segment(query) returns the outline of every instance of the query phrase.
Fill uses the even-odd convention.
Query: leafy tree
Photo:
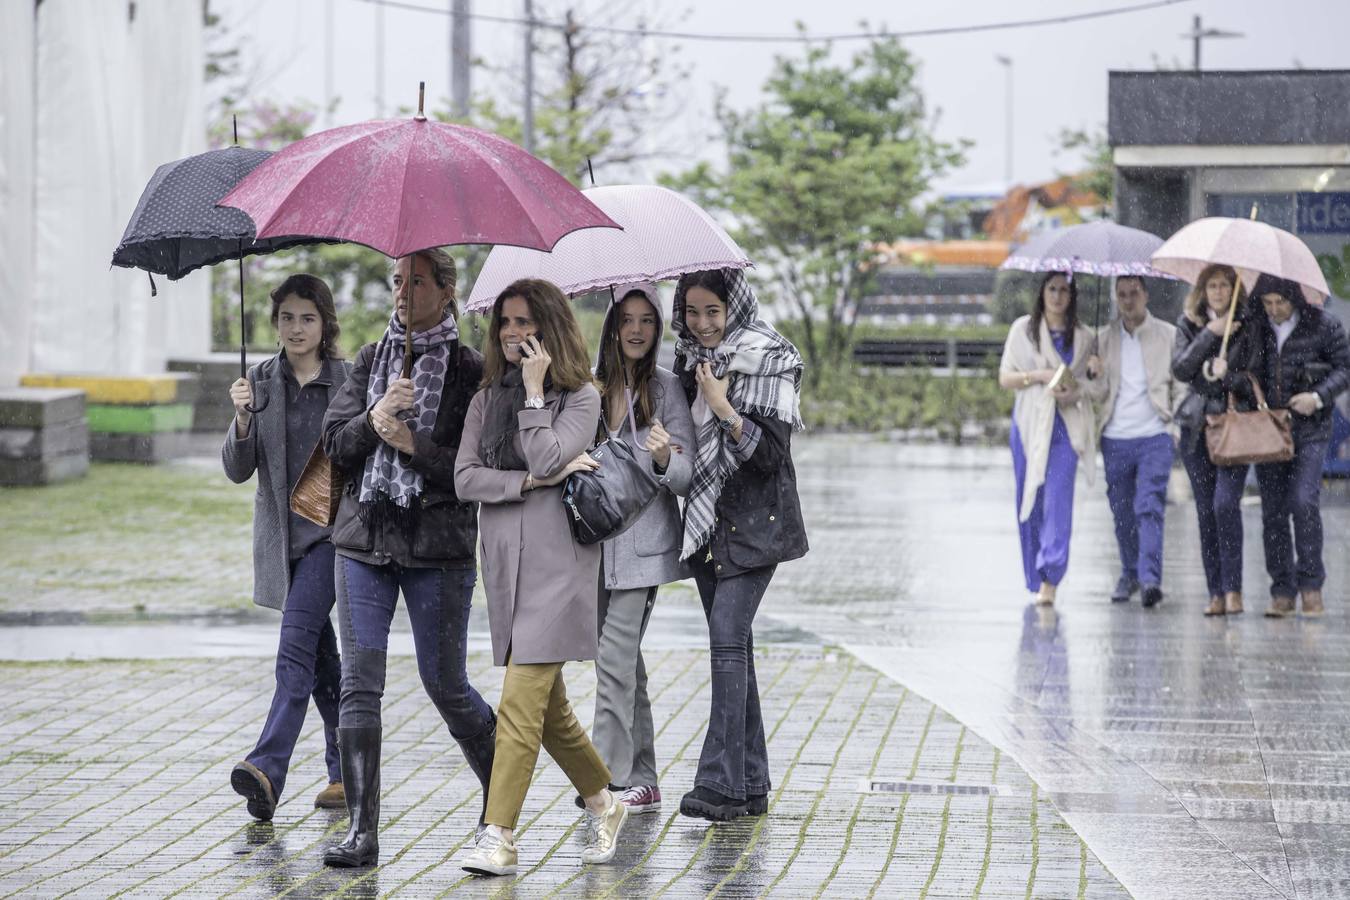
[[[1333,295],[1342,298],[1350,298],[1350,245],[1345,245],[1338,256],[1330,253],[1317,255],[1317,260]]]
[[[809,44],[800,58],[779,57],[765,86],[766,100],[758,107],[740,113],[718,100],[716,115],[729,156],[724,171],[704,163],[666,182],[696,196],[707,208],[725,211],[738,225],[734,235],[767,274],[801,322],[802,348],[813,371],[845,361],[856,321],[858,300],[863,296],[875,266],[875,245],[923,233],[924,217],[917,203],[934,178],[962,162],[964,145],[936,140],[918,84],[916,62],[896,39],[879,37],[842,64],[832,63],[829,44]]]
[[[1112,203],[1114,194],[1114,167],[1113,154],[1105,129],[1100,126],[1091,130],[1083,129],[1064,129],[1060,131],[1058,153],[1079,153],[1086,164],[1086,168],[1071,176],[1074,183],[1081,189],[1090,191],[1101,197],[1108,206]]]

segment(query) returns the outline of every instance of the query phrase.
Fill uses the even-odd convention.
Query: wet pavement
[[[1106,866],[1138,897],[1347,897],[1350,886],[1350,615],[1344,602],[1350,567],[1344,548],[1350,509],[1335,495],[1325,501],[1328,615],[1320,620],[1263,619],[1267,586],[1260,547],[1259,505],[1245,503],[1247,614],[1207,620],[1200,613],[1206,600],[1193,510],[1188,505],[1168,506],[1164,584],[1167,600],[1153,610],[1107,602],[1119,565],[1102,483],[1090,489],[1079,479],[1071,563],[1053,613],[1027,605],[1015,535],[1011,472],[1006,450],[903,447],[876,442],[832,438],[803,443],[799,456],[814,553],[786,570],[768,613],[833,640],[946,710],[1021,763]]]
[[[538,841],[527,841],[528,877],[511,885],[458,882],[449,865],[476,809],[474,786],[421,694],[409,658],[391,662],[391,737],[384,867],[366,878],[322,872],[317,853],[341,819],[307,807],[319,777],[317,735],[307,733],[289,798],[273,826],[250,826],[225,781],[230,763],[250,744],[266,703],[275,620],[170,618],[126,626],[0,628],[0,659],[143,657],[145,661],[0,666],[0,684],[18,701],[1,712],[0,789],[0,894],[222,894],[266,895],[500,893],[840,896],[1116,896],[1125,888],[1138,897],[1350,897],[1350,700],[1350,617],[1343,602],[1350,564],[1342,549],[1350,512],[1342,499],[1327,500],[1328,615],[1320,621],[1265,621],[1258,506],[1247,505],[1247,615],[1206,621],[1194,516],[1188,505],[1169,506],[1163,605],[1152,610],[1106,602],[1118,566],[1103,487],[1079,485],[1072,561],[1055,612],[1031,608],[1022,588],[1006,449],[904,446],[863,437],[800,439],[796,452],[813,553],[782,567],[761,611],[756,633],[775,675],[764,696],[772,719],[776,804],[767,820],[707,830],[672,813],[691,779],[707,705],[705,631],[690,587],[667,589],[647,638],[660,653],[653,673],[668,810],[642,824],[640,846],[603,871],[579,869],[575,813],[559,772],[547,765],[530,797]],[[50,589],[23,558],[0,559],[0,581],[34,584],[0,603],[9,621],[60,619],[61,597],[76,597],[78,610],[119,610],[136,592]],[[237,526],[240,547],[216,545],[209,565],[246,585],[227,557],[247,563],[247,534]],[[496,697],[498,675],[487,667],[479,612],[471,662],[486,696]],[[568,679],[584,719],[593,682],[584,666],[569,666]],[[920,782],[901,794],[859,792],[859,781]],[[408,644],[401,614],[396,620],[395,653]],[[191,559],[190,541],[174,535],[177,558]],[[190,592],[178,609],[190,614],[203,606]]]

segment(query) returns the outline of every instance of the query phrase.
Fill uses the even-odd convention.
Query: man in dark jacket
[[[1254,368],[1270,408],[1290,410],[1296,457],[1292,461],[1257,465],[1257,474],[1262,502],[1263,540],[1267,569],[1272,581],[1268,616],[1281,617],[1294,613],[1296,593],[1301,595],[1304,616],[1318,616],[1324,612],[1322,590],[1325,574],[1322,557],[1323,536],[1320,509],[1321,474],[1331,430],[1331,415],[1335,398],[1350,386],[1350,345],[1340,321],[1323,310],[1309,304],[1299,284],[1262,274],[1252,289],[1253,323],[1258,330],[1258,360]],[[1293,540],[1290,534],[1290,518],[1293,523]]]

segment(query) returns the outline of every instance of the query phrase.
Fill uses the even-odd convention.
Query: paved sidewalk
[[[289,789],[272,824],[252,823],[227,783],[230,766],[251,746],[271,693],[270,665],[257,658],[0,664],[7,697],[0,725],[0,894],[7,896],[503,896],[1048,897],[1123,897],[1123,891],[1014,762],[935,707],[844,652],[807,644],[765,646],[758,655],[775,788],[770,816],[711,828],[676,814],[679,795],[691,782],[708,709],[706,652],[680,647],[658,648],[649,655],[666,806],[660,815],[634,817],[614,865],[580,867],[581,834],[572,791],[555,765],[541,765],[521,820],[522,874],[518,880],[466,880],[452,862],[470,836],[480,801],[477,784],[424,696],[411,657],[392,656],[386,704],[380,868],[365,872],[325,870],[320,851],[345,829],[345,814],[313,809],[312,798],[322,784],[321,738],[313,712],[294,761]],[[575,707],[589,724],[595,683],[589,665],[573,664],[565,673]],[[472,654],[471,679],[495,702],[501,676],[486,653]],[[859,779],[918,782],[910,793],[860,792]],[[673,608],[694,606],[676,592],[666,602]]]

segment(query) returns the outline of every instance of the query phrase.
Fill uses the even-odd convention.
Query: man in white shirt
[[[1119,276],[1115,288],[1119,320],[1105,327],[1100,336],[1100,354],[1109,390],[1099,421],[1104,422],[1100,439],[1109,498],[1121,560],[1121,574],[1110,600],[1126,603],[1136,590],[1140,591],[1143,605],[1150,608],[1163,600],[1161,585],[1164,518],[1166,491],[1175,450],[1173,414],[1184,394],[1184,386],[1173,378],[1170,366],[1176,327],[1148,314],[1149,295],[1143,279],[1137,276]]]

